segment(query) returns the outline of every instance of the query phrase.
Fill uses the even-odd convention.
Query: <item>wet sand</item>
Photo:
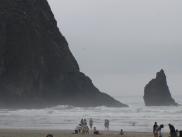
[[[55,137],[153,137],[153,134],[148,132],[144,133],[145,132],[125,132],[125,135],[121,136],[120,134],[119,136],[119,132],[113,131],[106,132],[102,131],[101,130],[101,135],[95,135],[91,134],[87,135],[79,134],[73,134],[73,131],[67,130],[30,130],[14,129],[0,129],[0,137],[46,137],[47,134],[51,134]],[[165,133],[163,137],[168,137],[167,133],[166,135]]]

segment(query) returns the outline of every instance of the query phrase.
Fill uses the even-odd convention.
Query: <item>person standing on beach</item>
[[[89,123],[90,129],[92,129],[93,125],[93,120],[94,119],[90,118]]]
[[[106,130],[108,131],[109,129],[109,120],[107,119],[105,119],[105,121],[104,125]]]
[[[156,121],[153,126],[153,133],[154,137],[158,137],[158,131],[157,130],[159,126],[158,125]]]
[[[83,121],[84,121],[83,124],[84,122],[84,126],[87,126],[87,122],[86,117]]]
[[[81,126],[85,125],[84,124],[84,119],[82,118],[80,122]]]

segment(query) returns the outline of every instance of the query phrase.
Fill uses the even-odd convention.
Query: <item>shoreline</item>
[[[78,137],[93,136],[102,137],[106,136],[113,137],[121,137],[121,135],[120,136],[119,131],[100,131],[101,134],[99,135],[95,135],[91,134],[87,135],[79,134],[73,134],[74,131],[72,130],[64,130],[44,129],[20,129],[16,128],[18,129],[0,129],[0,137],[46,137],[47,134],[51,134],[55,137]],[[138,132],[132,131],[134,132],[123,132],[125,133],[122,137],[153,137],[153,133],[151,132]],[[165,135],[162,137],[167,137],[168,134],[166,133],[162,134]]]

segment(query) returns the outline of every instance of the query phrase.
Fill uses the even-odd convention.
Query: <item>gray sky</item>
[[[58,25],[61,31],[68,41],[70,49],[76,58],[80,66],[81,71],[90,76],[95,84],[101,91],[106,92],[114,96],[126,94],[143,95],[143,87],[154,77],[156,72],[163,68],[165,70],[168,80],[169,86],[173,95],[182,94],[182,87],[181,83],[182,79],[182,6],[182,0],[48,0],[58,22]]]

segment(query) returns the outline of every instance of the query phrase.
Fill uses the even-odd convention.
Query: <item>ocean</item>
[[[84,108],[68,106],[57,106],[49,108],[41,109],[17,109],[19,110],[0,109],[0,128],[3,129],[44,129],[63,130],[67,129],[70,130],[74,130],[79,123],[82,117],[88,119],[92,117],[94,121],[94,125],[100,130],[104,130],[104,120],[109,118],[110,122],[110,130],[116,131],[120,131],[121,128],[125,131],[148,132],[152,131],[152,127],[155,121],[160,124],[164,124],[164,131],[168,132],[168,123],[173,124],[177,129],[182,130],[182,106],[174,107],[176,106],[162,107],[145,107],[142,97],[132,96],[125,96],[121,97],[117,97],[120,101],[129,105],[129,108],[112,108],[101,106],[103,107],[94,107]],[[175,99],[178,103],[182,104],[182,96],[176,96]]]

